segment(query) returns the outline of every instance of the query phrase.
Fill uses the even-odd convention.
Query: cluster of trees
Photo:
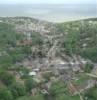
[[[43,37],[37,32],[32,32],[31,36],[32,40],[32,45],[37,45],[41,46],[43,43]]]
[[[4,68],[8,67],[17,62],[21,62],[26,56],[26,58],[32,55],[30,54],[33,54],[31,48],[32,47],[37,45],[40,46],[43,44],[43,40],[42,36],[38,33],[36,32],[32,32],[31,34],[32,44],[30,45],[17,45],[17,42],[22,42],[27,40],[27,36],[21,33],[21,34],[16,32],[14,28],[14,25],[11,25],[6,23],[0,22],[0,54],[2,54],[0,57],[0,63],[1,67],[5,67]],[[37,54],[37,55],[41,54],[42,51]]]
[[[18,81],[14,75],[13,77],[13,74],[9,71],[4,70],[0,71],[0,99],[3,100],[14,100],[20,97],[25,96],[26,96],[32,92],[30,91],[38,85],[34,82],[33,78],[29,77],[27,77],[24,79],[22,79],[23,82]]]
[[[90,89],[84,94],[84,100],[97,100],[97,87],[94,87]]]
[[[14,26],[9,24],[3,23],[4,22],[1,23],[0,21],[0,48],[3,49],[10,47],[15,47],[16,45],[17,40],[21,40],[25,37],[24,36],[23,34],[16,34],[18,33],[14,30]]]
[[[14,76],[10,73],[8,71],[2,70],[4,71],[0,71],[0,85],[1,83],[0,88],[0,99],[3,100],[12,100],[20,96],[22,96],[26,94],[26,89],[24,85],[19,82],[16,81],[15,76]]]
[[[94,24],[94,20],[91,20],[91,24],[90,21],[84,20],[85,21],[80,21],[70,22],[63,24],[59,24],[58,27],[59,27],[58,31],[64,34],[64,40],[62,46],[63,47],[64,47],[65,52],[70,55],[74,53],[77,54],[78,54],[93,61],[94,62],[96,62],[97,60],[97,30],[96,26],[97,28],[97,23]]]
[[[26,96],[26,95],[30,94],[31,90],[36,86],[36,84],[31,77],[27,76],[26,74],[27,70],[22,67],[18,68],[19,66],[16,68],[15,66],[16,62],[21,62],[23,59],[28,57],[31,56],[32,50],[31,52],[31,47],[36,44],[40,45],[41,44],[43,40],[41,36],[37,33],[33,32],[31,38],[33,42],[32,45],[20,45],[22,46],[17,45],[17,41],[22,41],[26,40],[26,37],[22,34],[16,34],[18,33],[14,30],[14,26],[12,26],[12,25],[1,22],[0,23],[0,100],[15,100],[20,97],[22,96]],[[19,73],[20,69],[23,73],[24,71],[25,76],[21,77],[21,79],[23,82],[18,81],[16,77],[17,76],[13,74],[14,71],[18,73]]]

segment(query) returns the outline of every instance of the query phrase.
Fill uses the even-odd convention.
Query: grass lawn
[[[74,81],[75,84],[80,85],[81,85],[86,82],[89,78],[85,73],[79,73],[78,75],[77,73],[78,80]]]
[[[78,96],[71,96],[67,94],[62,94],[58,96],[57,96],[56,100],[80,100],[80,97]]]

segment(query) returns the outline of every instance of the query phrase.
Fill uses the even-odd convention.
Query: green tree
[[[90,73],[91,72],[93,68],[93,64],[87,63],[85,66],[84,70],[86,73]]]
[[[0,79],[5,85],[9,85],[13,83],[15,81],[15,77],[11,74],[6,71],[1,71],[0,74]]]
[[[24,85],[18,82],[13,83],[10,87],[9,87],[14,97],[16,98],[20,96],[24,96],[26,93],[26,89]]]
[[[97,89],[96,88],[92,88],[90,89],[85,93],[84,97],[85,99],[83,100],[97,100]]]
[[[25,80],[25,85],[28,92],[29,92],[36,86],[36,82],[33,82],[35,81],[31,78],[29,78]]]
[[[13,100],[13,96],[11,92],[12,91],[10,91],[5,87],[1,87],[0,85],[0,100]]]

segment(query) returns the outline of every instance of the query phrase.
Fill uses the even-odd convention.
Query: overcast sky
[[[67,3],[72,4],[79,4],[77,3],[82,4],[95,4],[97,0],[0,0],[0,4],[40,4],[44,3],[51,4],[69,4]]]

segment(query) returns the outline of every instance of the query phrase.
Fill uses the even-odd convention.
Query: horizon
[[[91,17],[97,17],[97,11],[96,0],[59,0],[61,1],[57,0],[45,0],[47,1],[41,0],[33,0],[35,1],[29,0],[4,0],[0,2],[0,16],[7,17],[12,17],[19,16],[30,17],[38,19],[52,22],[55,21],[53,22],[59,21],[57,22],[70,20],[77,19]]]
[[[59,0],[61,1],[57,0],[32,0],[34,1],[30,0],[4,0],[0,2],[0,4],[96,4],[97,0]]]

